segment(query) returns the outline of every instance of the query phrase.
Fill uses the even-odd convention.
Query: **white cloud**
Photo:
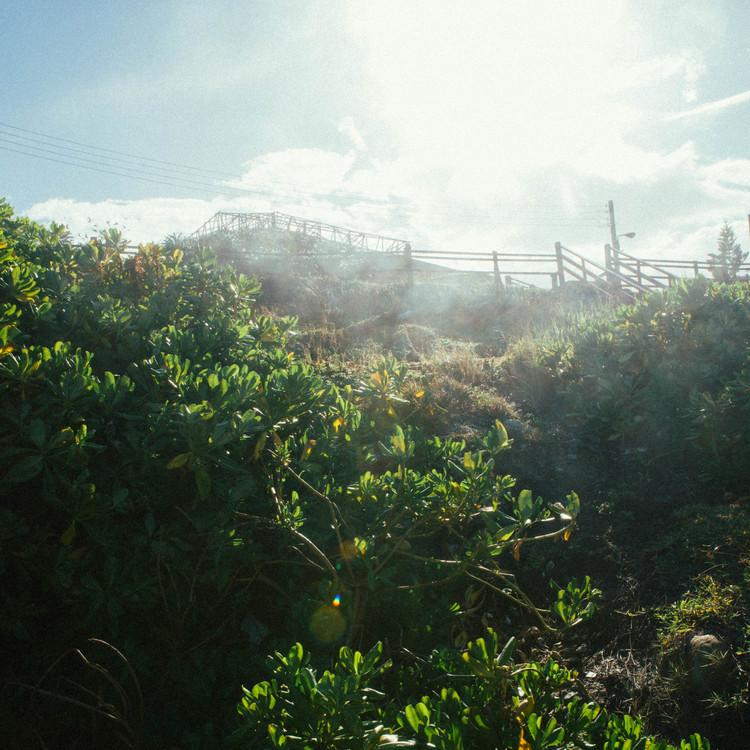
[[[348,116],[338,125],[338,130],[348,138],[356,149],[363,152],[367,150],[367,146],[361,134],[357,128],[353,117]]]
[[[683,112],[675,113],[668,115],[663,118],[665,122],[672,122],[677,120],[715,113],[744,103],[750,101],[750,90],[699,106]]]
[[[159,240],[171,233],[190,233],[218,210],[225,210],[225,203],[219,199],[210,201],[162,198],[130,201],[116,201],[108,200],[91,202],[68,199],[51,199],[33,205],[27,213],[36,221],[47,224],[55,221],[66,225],[76,239],[86,240],[100,229],[116,226],[132,244],[136,244]]]

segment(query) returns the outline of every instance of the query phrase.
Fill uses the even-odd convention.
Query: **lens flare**
[[[342,613],[336,606],[328,605],[324,605],[313,613],[310,623],[310,629],[314,637],[321,643],[331,643],[341,638],[345,632],[346,626],[346,620]]]
[[[335,607],[339,607],[340,605],[341,600],[341,596],[342,595],[338,594],[334,597],[333,602],[333,606]]]

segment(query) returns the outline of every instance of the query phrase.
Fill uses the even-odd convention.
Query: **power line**
[[[163,172],[174,172],[188,174],[195,172],[204,173],[207,177],[213,175],[212,180],[219,178],[241,180],[244,176],[240,174],[215,171],[127,153],[54,136],[36,131],[26,129],[0,122],[0,127],[39,136],[49,140],[81,146],[82,149],[73,148],[10,133],[1,133],[16,139],[22,139],[54,148],[94,156],[100,165],[126,169],[100,160],[117,161],[140,168],[157,169]],[[268,185],[277,186],[288,193],[292,192],[292,197],[300,196],[334,200],[343,198],[348,200],[353,199],[378,203],[386,203],[384,198],[363,193],[350,193],[345,196],[338,196],[334,193],[324,194],[307,191],[292,184],[269,180]],[[255,187],[226,186],[226,190],[233,190],[242,193],[257,193],[271,197],[276,197],[278,193],[265,186]],[[123,159],[90,153],[92,150],[128,157],[128,159]],[[13,144],[33,149],[38,147],[12,142]],[[58,154],[70,158],[82,158],[64,154]],[[171,174],[159,175],[172,179]],[[130,161],[135,159],[146,164]],[[150,165],[169,165],[164,167]],[[390,202],[395,202],[391,196]],[[146,175],[154,172],[145,172]]]
[[[0,149],[53,162],[107,174],[130,178],[162,185],[182,188],[199,187],[202,191],[220,195],[233,195],[237,197],[244,195],[258,195],[268,199],[282,199],[305,202],[309,205],[315,205],[317,200],[326,200],[325,204],[317,203],[329,207],[331,203],[340,203],[344,205],[353,201],[345,195],[305,193],[301,191],[284,193],[280,191],[267,190],[236,186],[175,176],[147,170],[143,167],[136,169],[95,159],[86,158],[26,144],[19,144],[11,140],[0,138],[0,142],[21,146],[25,151],[1,146]],[[53,158],[41,154],[51,154],[62,158]]]
[[[65,146],[59,146],[51,144],[47,141],[18,135],[5,133],[0,129],[0,134],[5,135],[9,135],[13,138],[19,140],[28,141],[48,146],[53,145],[54,148],[72,152],[85,154],[89,156],[93,155],[90,150],[97,147],[88,147],[81,149]],[[180,174],[193,174],[188,170],[191,168],[178,169],[163,167],[159,167],[162,171],[169,172],[174,172]],[[99,158],[108,160],[114,162],[120,162],[126,164],[137,164],[129,160],[112,157],[104,156]],[[30,148],[38,148],[33,146],[27,146]],[[145,161],[141,157],[134,157]],[[16,141],[6,141],[9,142],[16,143]],[[75,159],[80,157],[71,157]],[[16,144],[17,145],[26,145],[24,144]],[[148,166],[146,165],[137,165],[140,166]]]
[[[198,189],[206,193],[239,197],[243,195],[258,195],[267,199],[296,201],[302,207],[320,205],[330,209],[332,203],[346,208],[356,201],[372,202],[378,208],[404,211],[413,215],[417,209],[411,200],[377,197],[365,194],[336,192],[322,193],[308,191],[288,183],[269,181],[263,186],[256,187],[227,184],[209,175],[217,175],[225,178],[242,179],[241,175],[219,172],[163,160],[150,158],[62,138],[0,122],[0,127],[40,137],[46,140],[0,131],[1,135],[10,136],[0,141],[23,149],[0,146],[2,150],[92,171],[183,189]],[[552,227],[607,227],[606,206],[586,204],[577,213],[551,211],[549,207],[526,203],[505,204],[500,211],[488,209],[459,210],[462,218],[513,224],[517,226]],[[455,202],[433,200],[421,202],[419,208],[427,206],[448,212],[457,208]],[[48,140],[71,145],[59,145]]]
[[[29,153],[15,149],[9,148],[4,146],[0,146],[1,150],[17,153],[48,161],[81,168],[102,173],[125,177],[173,187],[189,187],[173,183],[159,180],[155,180],[136,175],[123,174],[120,172],[93,167],[82,164],[73,163],[33,153]],[[208,187],[203,189],[218,194],[225,194],[218,191],[212,190]]]
[[[18,144],[11,140],[0,138],[0,142],[9,143],[15,145],[20,145],[33,151],[38,151],[64,157],[91,164],[95,164],[108,167],[111,166],[123,171],[133,173],[137,175],[147,175],[157,177],[161,177],[178,182],[182,182],[203,187],[211,186],[215,183],[207,183],[203,181],[187,179],[180,177],[175,177],[159,174],[158,172],[146,171],[142,168],[138,170],[128,167],[116,165],[112,165],[102,161],[64,154],[61,154],[56,151],[35,146],[27,146],[24,144]],[[67,162],[68,164],[80,166],[72,162]],[[33,153],[27,155],[34,155]]]
[[[84,147],[87,149],[100,151],[119,155],[137,159],[144,161],[167,165],[197,171],[201,171],[210,174],[214,174],[221,177],[237,177],[237,175],[199,168],[167,161],[150,158],[119,151],[66,139],[0,122],[0,126],[22,132],[28,133],[49,139]]]

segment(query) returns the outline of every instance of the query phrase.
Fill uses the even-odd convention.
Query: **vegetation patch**
[[[418,316],[415,287],[341,278],[323,287],[310,279],[257,281],[219,264],[210,249],[147,244],[128,257],[114,229],[84,246],[72,246],[63,226],[42,227],[0,205],[0,496],[0,632],[3,722],[7,738],[19,747],[217,747],[652,748],[709,748],[703,732],[724,748],[742,747],[733,730],[747,715],[745,644],[747,589],[745,389],[750,309],[747,287],[696,280],[628,307],[591,310],[599,294],[500,290],[474,302],[459,294],[427,320]],[[698,663],[671,657],[687,648],[726,676],[726,689],[683,694],[676,686]],[[670,700],[678,721],[663,721]],[[677,572],[654,585],[659,569]]]

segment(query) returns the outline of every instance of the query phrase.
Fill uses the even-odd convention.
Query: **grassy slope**
[[[564,497],[572,488],[581,494],[585,509],[570,543],[548,547],[524,545],[512,570],[534,600],[549,601],[549,580],[591,576],[607,596],[599,615],[569,636],[545,636],[530,624],[518,635],[525,660],[557,654],[581,672],[588,693],[612,709],[641,712],[672,738],[700,729],[725,748],[742,747],[737,728],[747,718],[745,636],[750,523],[745,514],[748,379],[744,369],[750,317],[747,288],[718,287],[699,281],[630,309],[604,309],[586,290],[569,286],[552,293],[490,290],[445,282],[411,288],[360,282],[278,279],[264,288],[267,308],[303,317],[293,348],[328,380],[342,386],[370,378],[375,358],[386,350],[410,362],[412,376],[398,386],[405,402],[416,406],[408,421],[442,437],[482,435],[500,417],[517,444],[498,468],[546,497]],[[11,274],[12,256],[3,275],[7,340],[20,351],[27,335],[50,346],[61,336],[95,353],[92,367],[81,350],[35,351],[38,362],[24,373],[7,370],[4,397],[19,423],[5,425],[4,446],[23,434],[25,454],[9,453],[16,472],[3,480],[14,493],[5,510],[8,572],[32,576],[42,596],[13,582],[18,612],[5,613],[11,622],[45,628],[44,606],[81,579],[75,591],[96,627],[127,618],[130,639],[146,638],[151,627],[165,646],[136,666],[157,695],[172,672],[175,717],[194,704],[196,727],[205,721],[199,709],[208,702],[231,710],[227,674],[246,669],[251,647],[235,633],[230,653],[222,635],[241,605],[262,613],[279,609],[268,587],[234,587],[239,564],[257,572],[257,556],[288,553],[288,541],[266,532],[258,549],[230,543],[213,520],[217,511],[230,517],[235,506],[197,508],[232,495],[226,466],[245,477],[247,498],[264,513],[262,488],[274,474],[260,462],[265,413],[288,408],[328,393],[313,373],[296,368],[301,395],[265,404],[252,373],[225,367],[235,356],[261,374],[267,393],[282,393],[288,384],[285,331],[247,306],[255,293],[199,264],[186,273],[148,248],[130,271],[90,249],[76,259],[40,229],[9,218],[4,224],[15,253],[36,259],[27,269],[31,293]],[[689,688],[688,639],[697,632],[717,636],[727,656],[717,661],[717,683]],[[108,564],[136,566],[137,588],[123,587],[124,613],[112,607],[98,581],[97,554]],[[465,615],[463,627],[475,638],[489,616],[500,629],[507,616],[500,598],[488,596],[482,610]],[[337,434],[305,408],[288,425],[304,418],[321,446]],[[385,612],[381,622],[367,622],[371,630],[403,638]],[[80,625],[80,610],[65,602],[62,612],[71,632]],[[243,311],[241,330],[227,316],[227,299]],[[30,547],[15,517],[33,519]],[[160,473],[161,487],[143,481],[143,466]],[[50,633],[61,651],[70,639],[64,627]],[[159,402],[167,403],[163,419],[154,419]],[[47,311],[30,294],[52,300]],[[205,650],[206,635],[222,649]],[[35,642],[19,630],[14,642]],[[80,276],[62,266],[77,261]],[[154,608],[165,616],[163,623],[152,620]],[[198,364],[188,373],[186,353]],[[104,510],[122,524],[103,521]],[[226,592],[217,604],[213,587]],[[352,460],[341,461],[343,477]],[[234,382],[222,391],[222,377]]]
[[[750,482],[743,419],[748,381],[743,375],[750,336],[750,292],[746,285],[720,286],[699,278],[636,305],[618,309],[572,289],[547,292],[506,291],[499,298],[453,295],[452,304],[439,311],[409,307],[415,297],[447,299],[446,291],[427,287],[415,290],[359,286],[360,298],[350,288],[337,305],[332,287],[325,289],[325,317],[313,314],[316,289],[307,282],[307,309],[293,304],[291,311],[302,316],[299,351],[316,363],[345,374],[366,368],[371,358],[388,351],[410,360],[418,387],[427,389],[437,409],[426,421],[438,433],[463,435],[482,430],[498,416],[508,424],[517,444],[507,468],[524,485],[556,497],[574,487],[586,505],[572,544],[525,560],[525,586],[540,593],[547,581],[538,573],[552,570],[562,581],[590,574],[605,593],[606,603],[578,640],[555,644],[538,642],[540,650],[558,649],[586,676],[591,694],[611,708],[635,710],[649,716],[654,728],[676,737],[699,729],[723,748],[744,747],[741,726],[748,719],[746,639],[750,588],[750,516],[745,504]],[[717,635],[725,655],[716,684],[692,684],[690,638],[705,633]],[[286,300],[265,299],[287,311],[292,287],[286,287]],[[355,310],[370,317],[351,325]]]

